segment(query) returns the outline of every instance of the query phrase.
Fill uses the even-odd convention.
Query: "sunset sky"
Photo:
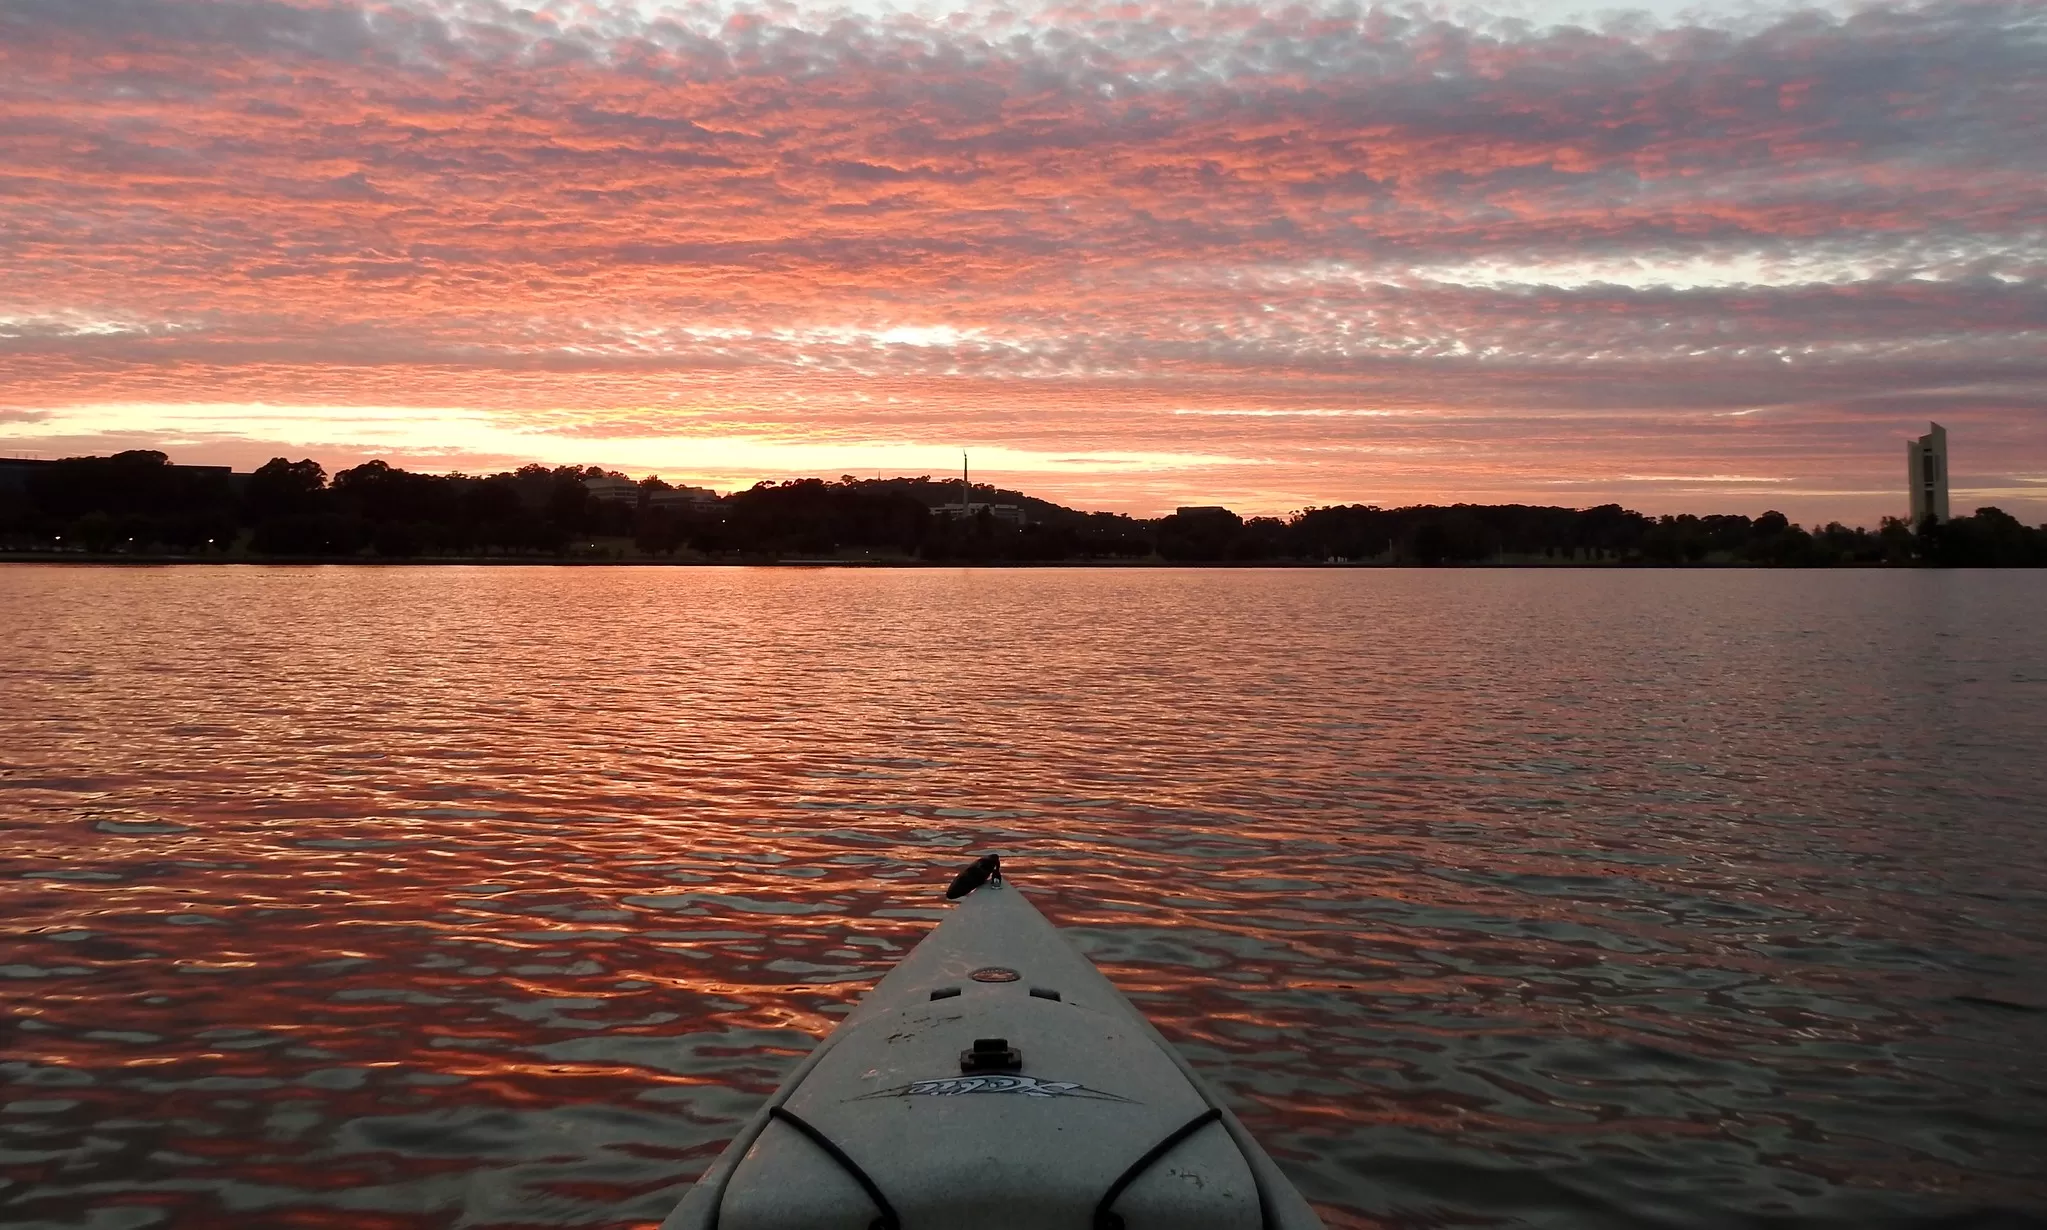
[[[1867,524],[1904,510],[1903,441],[1938,418],[1951,432],[1957,513],[1994,502],[2034,523],[2047,518],[2047,3],[1959,0],[1910,5],[1366,6],[1351,3],[725,4],[232,0],[0,0],[0,455],[56,456],[140,446],[247,469],[277,454],[477,472],[530,460],[589,463],[727,489],[766,477],[944,473],[970,448],[978,475],[1074,505],[1150,514],[1190,501],[1266,513],[1337,502],[1509,501],[1759,513]]]

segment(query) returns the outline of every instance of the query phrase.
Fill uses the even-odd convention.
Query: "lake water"
[[[1014,878],[1209,1075],[1333,1226],[1762,1227],[2042,1226],[2047,1206],[2047,573],[1659,571],[944,571],[496,568],[106,568],[0,567],[0,1223],[20,1227],[652,1227],[801,1054],[931,924],[945,877],[972,852],[1000,848]]]

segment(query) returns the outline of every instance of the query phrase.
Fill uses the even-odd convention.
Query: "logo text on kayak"
[[[1089,1088],[1077,1082],[1047,1081],[1020,1075],[973,1075],[923,1080],[866,1095],[862,1098],[924,1096],[946,1097],[976,1094],[1008,1094],[1035,1098],[1074,1097],[1099,1100],[1128,1101],[1120,1096]]]

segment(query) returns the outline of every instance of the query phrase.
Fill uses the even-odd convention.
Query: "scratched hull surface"
[[[656,1227],[767,1095],[944,913],[927,896],[973,848],[1002,849],[1029,866],[1031,898],[1209,1078],[1331,1226],[1898,1227],[2043,1207],[2047,864],[2038,748],[2047,743],[2047,578],[2020,574],[202,569],[5,568],[0,575],[0,1224],[63,1227]]]

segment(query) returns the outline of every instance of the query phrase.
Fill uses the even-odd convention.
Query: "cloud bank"
[[[1409,7],[1145,3],[893,11],[787,6],[115,0],[0,0],[0,449],[34,452],[140,440],[242,460],[291,443],[461,464],[525,455],[610,462],[732,484],[796,468],[942,469],[964,443],[1046,492],[1144,512],[1186,498],[1266,511],[1335,500],[1512,499],[1703,509],[1775,506],[1871,521],[1902,500],[1898,441],[1937,416],[1954,434],[1958,496],[2047,515],[2047,12],[2028,0],[1961,0],[1837,11],[1779,9],[1701,26],[1619,16],[1596,28]]]

